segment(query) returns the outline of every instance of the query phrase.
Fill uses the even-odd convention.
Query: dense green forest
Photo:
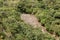
[[[51,34],[54,34],[59,37],[59,40],[60,40],[60,0],[0,0],[0,40],[57,40],[55,39],[57,38],[53,37],[47,33],[43,34],[45,33],[42,33],[41,28],[34,28],[30,25],[26,24],[25,22],[21,20],[21,17],[20,19],[21,14],[25,13],[26,14],[31,14],[36,16],[39,21],[42,25],[43,26],[45,27],[47,31]]]

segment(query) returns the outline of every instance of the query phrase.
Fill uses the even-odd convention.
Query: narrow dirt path
[[[33,15],[29,14],[21,14],[21,19],[26,23],[34,27],[34,28],[39,27],[41,28],[43,33],[47,33],[51,35],[51,36],[56,38],[56,40],[59,40],[58,36],[54,35],[56,34],[51,34],[47,31],[45,27],[41,26],[41,23],[39,23],[37,18]]]

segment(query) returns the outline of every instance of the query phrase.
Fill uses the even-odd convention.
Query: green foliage
[[[26,24],[21,20],[20,15],[20,14],[25,13],[32,14],[36,15],[36,17],[40,20],[38,21],[42,23],[40,24],[44,24],[44,26],[45,26],[47,31],[51,33],[55,33],[56,35],[60,36],[60,0],[48,0],[50,1],[46,0],[17,0],[19,1],[13,0],[0,0],[0,40],[54,40],[56,39],[50,36],[52,35],[46,34],[48,33],[43,34],[40,28],[34,28],[31,26]]]
[[[60,20],[60,10],[59,9],[60,8],[59,3],[57,2],[57,0],[54,1],[54,0],[53,0],[54,2],[53,2],[53,4],[47,4],[47,2],[46,1],[44,1],[45,4],[44,4],[46,8],[45,8],[43,10],[42,9],[37,12],[36,15],[39,20],[46,28],[48,32],[50,32],[50,33],[55,33],[56,35],[60,36],[60,31],[59,30],[60,30],[60,21],[59,20]],[[47,10],[46,8],[48,8]],[[48,1],[51,2],[51,1]],[[45,2],[46,2],[46,3]],[[46,5],[45,4],[46,4]]]
[[[30,13],[30,14],[35,12],[32,11],[38,7],[37,4],[38,6],[38,1],[36,0],[21,0],[21,1],[18,6],[19,11],[22,12],[29,13]]]
[[[55,21],[56,21],[56,18],[58,20],[60,19],[60,9],[59,8],[60,8],[60,6],[59,6],[59,2],[58,2],[59,0],[50,0],[48,1],[48,0],[35,0],[35,1],[34,0],[32,1],[32,0],[29,1],[28,0],[25,0],[25,1],[22,0],[21,3],[19,3],[18,7],[19,9],[18,9],[20,12],[23,12],[23,13],[30,13],[30,14],[35,14],[41,23],[44,24],[45,27],[46,27],[47,30],[48,30],[48,32],[52,33],[53,32],[57,33],[57,35],[60,35],[60,32],[59,31],[54,31],[57,30],[57,29],[60,30],[58,29],[60,26],[58,26],[58,28],[55,28]],[[54,23],[54,25],[52,23]],[[53,21],[54,21],[54,22]],[[58,22],[59,23],[59,22]],[[60,24],[59,25],[60,25]]]
[[[16,40],[24,40],[25,39],[25,40],[56,40],[46,33],[46,34],[43,34],[39,28],[34,29],[34,28],[30,27],[29,25],[26,25],[26,24],[22,23],[22,25],[19,26],[19,29],[16,30],[19,30],[19,33],[16,34],[15,35],[17,37]],[[20,30],[19,29],[20,29]],[[47,36],[46,36],[47,35]],[[45,38],[46,37],[46,38]]]

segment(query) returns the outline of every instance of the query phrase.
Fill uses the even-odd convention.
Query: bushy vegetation
[[[20,14],[24,13],[28,14],[32,14],[36,16],[39,20],[40,23],[41,21],[41,23],[45,28],[46,26],[46,30],[51,33],[55,33],[56,35],[60,36],[60,0],[16,0],[18,1],[14,0],[0,0],[0,40],[54,40],[56,39],[50,36],[52,35],[47,34],[49,33],[43,34],[40,28],[35,28],[35,29],[31,27],[31,26],[26,24],[21,20],[20,15]]]
[[[60,35],[60,0],[48,0],[50,1],[46,0],[35,0],[31,1],[33,0],[27,1],[29,0],[23,0],[25,1],[22,0],[18,7],[19,9],[20,10],[26,13],[28,13],[36,15],[39,20],[42,24],[43,25],[46,27],[47,31],[51,33],[55,33],[56,35]],[[22,5],[23,5],[23,6],[22,7]]]

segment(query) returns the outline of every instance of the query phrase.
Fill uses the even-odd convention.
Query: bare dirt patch
[[[44,33],[47,33],[51,35],[51,36],[56,38],[56,40],[59,40],[58,36],[57,38],[56,35],[52,34],[51,34],[46,30],[47,29],[40,24],[42,23],[39,23],[37,18],[33,15],[29,14],[21,14],[21,21],[22,19],[25,23],[30,25],[34,27],[35,28],[39,27],[43,30],[40,30]]]

